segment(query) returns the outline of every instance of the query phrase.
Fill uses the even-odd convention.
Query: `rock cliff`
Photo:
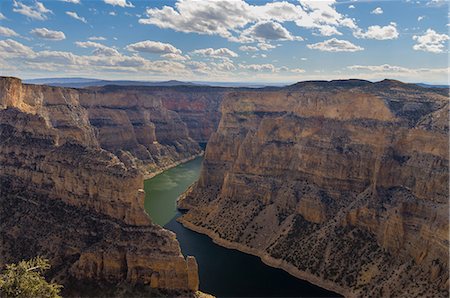
[[[103,87],[94,87],[90,89],[94,90],[103,95],[103,100],[91,99],[87,106],[92,107],[91,112],[96,114],[95,106],[102,108],[109,107],[109,111],[119,109],[125,109],[139,110],[141,114],[135,114],[131,117],[133,125],[137,124],[144,125],[145,121],[137,121],[138,118],[143,119],[150,118],[150,121],[158,124],[166,122],[168,118],[174,118],[178,123],[171,128],[177,128],[177,132],[184,138],[186,133],[195,141],[201,143],[207,142],[210,136],[217,128],[220,118],[220,105],[225,94],[231,91],[231,88],[220,88],[204,86],[184,86],[162,87],[130,86],[107,86]],[[106,119],[93,115],[92,118],[94,125],[101,127],[108,123],[101,123]],[[168,141],[170,144],[174,140],[173,135],[168,134],[159,128],[160,135],[168,139],[161,142]],[[170,112],[151,114],[155,108],[160,111],[162,106]],[[146,142],[152,143],[155,137],[148,136],[150,139]],[[179,123],[180,119],[184,124]],[[158,133],[158,126],[155,132]]]
[[[198,146],[187,134],[186,127],[175,113],[167,110],[157,101],[133,100],[133,94],[126,92],[112,93],[22,84],[18,78],[0,78],[0,219],[0,246],[1,258],[0,265],[39,255],[49,258],[52,264],[51,276],[63,284],[66,295],[116,295],[118,291],[129,291],[132,295],[137,288],[146,293],[177,295],[193,295],[198,288],[197,264],[193,257],[184,258],[174,234],[151,223],[143,208],[143,174],[138,168],[138,161],[145,165],[148,160],[140,156],[138,147],[142,145],[142,152],[150,152],[156,166],[163,166],[168,160],[172,162],[199,152]],[[148,133],[156,143],[156,150],[146,138]],[[129,125],[121,136],[122,120]],[[114,121],[105,120],[109,125],[102,125],[102,120],[110,116]],[[122,106],[120,101],[126,101],[128,105]],[[115,116],[120,120],[114,124]]]
[[[190,210],[179,220],[188,227],[211,236],[217,243],[260,256],[268,264],[285,269],[293,274],[348,296],[448,297],[448,265],[448,89],[430,89],[388,80],[376,83],[356,80],[325,82],[304,82],[280,89],[231,92],[225,96],[221,107],[222,117],[218,128],[208,143],[200,179],[180,203],[180,208]]]

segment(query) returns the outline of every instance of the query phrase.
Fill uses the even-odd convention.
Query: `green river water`
[[[144,185],[146,193],[145,209],[154,222],[176,233],[179,242],[184,255],[191,255],[196,257],[199,266],[200,290],[218,297],[336,297],[336,294],[294,277],[282,270],[267,266],[257,257],[222,247],[217,245],[208,237],[185,228],[175,220],[181,215],[176,208],[176,200],[190,185],[198,179],[201,168],[202,158],[198,158],[168,170],[152,178],[145,181]]]

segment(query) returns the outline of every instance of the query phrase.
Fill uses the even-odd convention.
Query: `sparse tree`
[[[30,260],[21,261],[17,264],[8,264],[0,274],[0,297],[4,297],[8,298],[12,297],[37,298],[53,298],[62,297],[59,295],[62,287],[55,283],[50,283],[46,281],[43,275],[44,271],[48,270],[50,267],[49,261],[40,257],[37,257]]]

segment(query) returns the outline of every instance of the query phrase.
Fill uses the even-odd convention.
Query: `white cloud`
[[[39,38],[50,40],[63,40],[67,37],[65,35],[62,31],[58,31],[50,30],[46,28],[36,28],[32,30],[29,32]]]
[[[280,24],[276,22],[270,21],[260,21],[242,32],[240,39],[245,42],[251,41],[250,42],[254,41],[275,40],[303,40],[299,37],[292,36],[290,32]]]
[[[113,16],[117,16],[117,13],[113,11],[112,11],[108,13],[109,15]]]
[[[369,39],[384,40],[397,39],[399,35],[399,34],[396,27],[396,23],[393,22],[389,24],[389,25],[381,27],[377,25],[373,26],[369,26],[367,31],[365,32],[359,29],[355,31],[354,31],[353,35],[358,38]]]
[[[104,0],[104,3],[115,6],[124,7],[134,7],[134,5],[132,3],[125,0]]]
[[[102,41],[106,40],[106,38],[101,36],[92,36],[88,38],[88,40],[95,41]]]
[[[276,71],[276,67],[274,65],[270,64],[238,64],[239,68],[255,72],[274,72]]]
[[[22,3],[18,1],[14,0],[13,3],[13,11],[19,13],[28,17],[31,19],[40,20],[44,20],[48,19],[47,14],[52,13],[52,11],[48,9],[40,2],[36,1],[33,6],[29,6]]]
[[[336,27],[331,26],[327,25],[325,25],[321,27],[320,26],[319,31],[321,36],[327,36],[338,35],[342,35],[342,33],[338,31]]]
[[[4,36],[9,37],[19,36],[19,34],[15,32],[15,31],[11,29],[6,27],[0,26],[0,36]]]
[[[169,53],[161,55],[161,57],[172,60],[181,61],[185,61],[190,59],[190,57],[186,55],[183,55],[175,53]]]
[[[410,79],[415,78],[416,82],[421,82],[424,80],[424,76],[428,76],[435,77],[446,77],[450,69],[449,67],[443,68],[412,68],[401,66],[392,65],[386,64],[381,65],[356,65],[348,66],[347,68],[353,71],[360,71],[363,73],[372,73],[373,77],[387,77],[408,78]]]
[[[244,45],[245,46],[240,46],[239,49],[240,50],[244,52],[250,52],[259,51],[259,49],[258,48],[254,46],[250,46]]]
[[[378,15],[383,14],[383,12],[382,8],[378,7],[374,9],[371,13],[371,14],[375,14]]]
[[[8,57],[25,56],[29,56],[33,54],[33,50],[31,48],[24,45],[16,41],[9,39],[5,39],[7,40],[0,40],[0,51],[2,54],[2,58]]]
[[[94,51],[91,53],[98,56],[120,56],[120,53],[115,49],[104,45],[99,43],[90,41],[84,42],[83,42],[78,41],[74,43],[79,47],[86,48],[94,48]]]
[[[75,19],[80,21],[84,23],[87,23],[87,20],[83,17],[81,17],[75,12],[66,11],[66,14]]]
[[[191,52],[192,54],[204,56],[205,57],[220,58],[224,59],[229,58],[233,58],[238,57],[238,54],[227,48],[220,48],[216,49],[210,48],[207,48],[203,49],[198,49]]]
[[[447,0],[431,0],[427,2],[427,6],[438,7],[440,7],[446,5],[448,3]]]
[[[139,19],[139,23],[153,25],[163,28],[188,33],[194,33],[220,36],[236,42],[252,42],[256,38],[292,40],[299,39],[291,35],[287,29],[281,25],[285,22],[293,22],[300,27],[320,30],[323,26],[358,28],[353,20],[346,17],[336,11],[333,0],[327,1],[301,0],[300,5],[296,5],[286,1],[265,3],[264,5],[252,5],[242,0],[201,1],[195,0],[178,0],[174,7],[166,6],[159,8],[147,8],[146,13],[146,18]],[[329,27],[322,32],[330,31]]]
[[[322,51],[333,52],[353,52],[365,50],[362,47],[355,45],[349,41],[336,39],[337,38],[333,38],[328,40],[321,42],[313,44],[309,44],[306,46],[310,49],[313,49]]]
[[[445,43],[450,39],[448,35],[444,34],[440,34],[433,30],[434,29],[429,28],[424,35],[417,36],[417,35],[413,36],[413,40],[417,42],[413,47],[414,50],[423,51],[434,53],[443,53],[446,48]]]
[[[425,18],[425,16],[420,16],[417,18],[417,22],[418,20],[419,22]]]
[[[80,0],[58,0],[60,1],[70,3],[76,4],[80,4]]]
[[[0,11],[0,20],[5,20],[6,18]]]
[[[128,45],[125,47],[128,51],[135,52],[144,52],[148,53],[165,54],[170,53],[174,54],[178,54],[178,55],[182,53],[183,52],[172,45],[171,44],[154,41],[146,40],[147,41],[143,41]]]
[[[350,9],[354,9],[356,7],[353,5],[349,5],[348,8]]]
[[[276,46],[268,43],[262,42],[260,43],[257,44],[257,45],[261,50],[266,51],[276,48]]]

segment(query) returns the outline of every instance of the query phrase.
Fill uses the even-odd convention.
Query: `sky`
[[[359,1],[343,0],[339,1],[297,0],[292,1],[208,0],[145,1],[131,0],[0,0],[0,75],[20,77],[24,79],[52,77],[80,77],[122,80],[162,80],[248,82],[289,82],[356,78],[375,81],[387,78],[410,82],[421,82],[435,84],[448,84],[449,58],[449,6],[447,0]]]

